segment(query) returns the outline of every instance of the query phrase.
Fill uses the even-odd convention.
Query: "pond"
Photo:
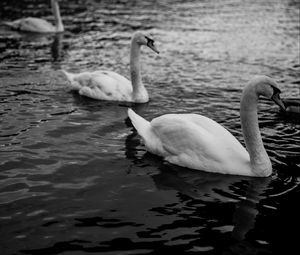
[[[271,101],[261,99],[259,105],[259,124],[264,144],[273,165],[273,174],[267,178],[256,178],[215,174],[175,166],[154,155],[149,154],[127,117],[127,108],[131,107],[148,121],[165,113],[198,113],[213,119],[224,126],[244,145],[240,122],[239,105],[242,89],[253,76],[263,74],[276,79],[282,91],[282,98],[300,98],[300,49],[299,40],[300,6],[297,0],[256,1],[228,0],[223,1],[171,0],[152,1],[92,0],[59,1],[65,32],[58,34],[30,34],[13,31],[4,26],[0,27],[0,213],[0,254],[239,254],[288,254],[297,243],[293,237],[299,230],[299,209],[296,208],[300,193],[300,116],[283,114]],[[112,70],[129,78],[129,61],[130,37],[136,31],[142,31],[154,37],[160,54],[156,54],[144,47],[141,56],[143,81],[149,93],[150,101],[145,104],[118,103],[93,100],[72,92],[61,69],[76,72],[92,70]],[[0,16],[3,22],[27,16],[41,17],[53,22],[49,0],[27,0],[17,1],[1,0],[0,5]]]

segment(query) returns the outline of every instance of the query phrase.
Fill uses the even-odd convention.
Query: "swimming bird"
[[[285,103],[286,111],[284,112],[291,113],[299,113],[300,115],[300,99],[296,98],[288,98],[290,99],[286,98],[288,99],[283,99],[284,105]]]
[[[26,32],[47,33],[63,32],[64,28],[61,17],[60,12],[58,1],[59,0],[51,0],[51,4],[52,10],[55,20],[55,26],[54,26],[46,20],[34,17],[31,17],[23,18],[10,22],[4,22],[3,24],[8,26],[12,28],[13,29]]]
[[[159,53],[154,44],[154,40],[140,32],[137,32],[133,34],[131,41],[130,60],[130,67],[131,81],[115,72],[109,71],[100,71],[84,72],[77,74],[73,74],[62,70],[68,79],[71,88],[79,92],[79,94],[95,99],[102,100],[131,102],[142,103],[148,102],[149,98],[148,93],[142,81],[140,69],[140,49],[143,44],[153,50],[154,52]]]
[[[258,124],[257,107],[259,96],[263,96],[274,101],[277,104],[284,109],[285,107],[279,96],[280,90],[276,82],[272,79],[266,76],[259,76],[252,79],[245,87],[242,94],[240,105],[240,114],[243,134],[247,151],[230,132],[222,126],[213,120],[204,116],[196,114],[167,114],[156,118],[149,122],[137,114],[132,110],[128,108],[128,114],[131,121],[138,133],[142,138],[148,151],[163,157],[167,161],[176,165],[194,169],[217,173],[237,175],[266,177],[272,174],[272,164],[264,147]]]

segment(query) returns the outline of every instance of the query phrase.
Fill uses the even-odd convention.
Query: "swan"
[[[284,104],[286,108],[286,111],[284,112],[291,113],[300,113],[300,99],[296,98],[288,98],[290,99],[286,98],[288,99],[283,99]]]
[[[240,106],[240,112],[242,129],[247,151],[230,132],[222,126],[213,120],[204,116],[195,114],[167,114],[156,118],[149,122],[135,113],[132,109],[128,109],[128,114],[131,121],[138,133],[142,138],[148,151],[163,157],[167,161],[176,165],[210,172],[226,174],[263,177],[269,176],[272,172],[271,162],[264,147],[259,129],[258,122],[257,109],[258,99],[260,95],[272,100],[284,110],[285,107],[279,96],[281,92],[276,82],[272,79],[266,76],[258,76],[249,81],[243,91]]]
[[[45,33],[62,32],[64,31],[64,27],[62,21],[59,7],[58,0],[51,0],[51,5],[53,13],[55,20],[55,26],[52,25],[52,24],[45,20],[39,18],[31,17],[23,18],[10,22],[4,22],[3,24],[7,25],[13,29],[22,31],[27,32]]]
[[[154,44],[154,40],[140,32],[137,32],[133,34],[131,41],[130,62],[130,67],[131,81],[115,72],[109,71],[101,71],[85,72],[77,74],[73,74],[62,70],[66,76],[72,89],[77,90],[80,94],[91,98],[100,100],[119,101],[129,102],[144,103],[149,101],[148,93],[142,82],[140,68],[140,49],[142,45],[146,45],[155,52],[159,53]]]

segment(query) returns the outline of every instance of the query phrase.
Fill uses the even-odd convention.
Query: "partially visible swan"
[[[62,70],[68,78],[71,88],[78,91],[82,95],[95,99],[101,100],[118,101],[122,101],[142,103],[148,102],[149,98],[148,93],[142,82],[140,67],[140,49],[142,45],[146,45],[155,52],[159,53],[154,44],[154,40],[146,36],[140,32],[137,32],[133,34],[131,42],[130,61],[130,67],[131,81],[124,77],[112,71],[101,71],[85,72],[77,74],[72,74]]]
[[[64,31],[64,27],[62,21],[60,13],[59,5],[58,4],[58,0],[51,0],[51,4],[52,10],[55,20],[55,26],[52,25],[52,24],[45,20],[39,18],[31,17],[23,18],[10,22],[4,22],[3,24],[7,25],[13,29],[22,31],[27,32],[45,33],[62,32]]]
[[[286,108],[286,112],[291,113],[299,113],[300,115],[300,99],[296,98],[291,98],[287,99],[283,99],[284,104]]]
[[[257,108],[258,100],[260,95],[272,100],[277,104],[284,109],[284,105],[279,96],[280,91],[276,82],[272,79],[266,76],[258,76],[251,80],[243,90],[240,107],[240,112],[243,134],[247,150],[243,147],[231,133],[218,123],[204,116],[195,114],[169,114],[158,117],[149,122],[138,115],[130,109],[128,111],[129,118],[139,134],[143,139],[147,150],[152,153],[159,155],[171,163],[181,166],[211,172],[236,175],[255,176],[263,177],[271,175],[272,171],[272,165],[263,144],[258,124]]]

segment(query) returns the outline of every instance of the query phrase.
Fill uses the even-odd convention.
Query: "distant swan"
[[[272,172],[272,165],[263,144],[258,124],[257,107],[258,99],[260,95],[272,100],[281,107],[285,107],[279,96],[280,91],[276,82],[272,79],[266,76],[258,76],[251,80],[243,90],[240,107],[240,112],[243,134],[247,150],[243,147],[233,135],[222,126],[216,122],[204,116],[193,114],[169,114],[158,117],[149,122],[138,115],[130,109],[128,111],[129,118],[139,134],[143,139],[147,150],[152,153],[159,155],[171,163],[185,167],[211,172],[226,174],[264,177],[269,176]]]
[[[148,102],[149,98],[148,93],[142,82],[140,70],[140,49],[142,45],[146,45],[155,52],[159,53],[154,44],[154,40],[144,35],[140,31],[133,34],[131,42],[130,65],[131,81],[124,77],[112,71],[101,71],[85,72],[77,74],[72,74],[62,70],[68,78],[71,88],[78,91],[82,95],[95,99],[101,100],[134,102],[141,103]]]
[[[287,99],[282,99],[286,108],[286,112],[289,113],[300,113],[300,99],[298,98],[291,98]]]
[[[2,24],[4,24],[16,30],[24,31],[27,32],[46,33],[59,32],[63,32],[64,28],[61,17],[58,2],[58,0],[51,0],[51,4],[53,13],[55,20],[55,26],[52,25],[52,24],[45,20],[39,18],[31,17],[23,18],[10,22],[5,22]]]

